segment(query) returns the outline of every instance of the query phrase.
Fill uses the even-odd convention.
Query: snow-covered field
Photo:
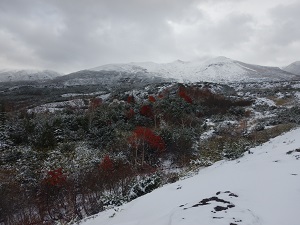
[[[200,171],[196,176],[167,185],[120,207],[103,212],[94,217],[81,222],[81,225],[97,225],[101,224],[112,225],[215,225],[299,225],[300,193],[300,130],[299,128],[275,138],[264,144],[253,149],[243,157],[234,161],[221,161]]]

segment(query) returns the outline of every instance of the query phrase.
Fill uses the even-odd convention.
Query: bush
[[[129,199],[132,200],[146,194],[151,192],[155,189],[159,187],[161,184],[161,179],[159,175],[160,174],[154,173],[154,174],[142,177],[140,177],[137,181],[137,183],[132,186],[129,196]]]

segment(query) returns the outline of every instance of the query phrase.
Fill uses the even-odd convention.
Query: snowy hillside
[[[177,225],[181,224],[192,225],[201,224],[206,225],[241,225],[299,225],[299,219],[298,212],[300,208],[300,138],[299,140],[300,130],[299,128],[275,138],[264,144],[253,149],[243,157],[234,161],[221,161],[207,168],[203,169],[195,176],[163,187],[120,207],[103,212],[92,218],[83,221],[80,225],[96,225],[100,224],[111,225]]]
[[[48,70],[0,70],[0,82],[22,81],[30,81],[41,80],[52,79],[56,77],[63,75],[59,73],[54,71]]]
[[[297,61],[283,68],[284,72],[285,71],[299,75],[300,75],[300,61]]]
[[[138,86],[142,86],[147,84],[160,83],[170,81],[170,79],[166,79],[159,76],[155,76],[155,74],[151,75],[139,72],[132,72],[131,70],[128,72],[120,70],[103,70],[99,71],[85,70],[80,71],[56,78],[52,81],[62,84],[66,86],[95,85],[102,85],[106,87],[127,86],[131,86],[133,85]]]
[[[216,82],[220,82],[224,83],[229,82],[266,81],[274,81],[295,79],[297,76],[282,70],[276,67],[268,67],[248,64],[224,57],[218,57],[200,61],[192,61],[186,62],[178,60],[170,63],[159,64],[157,63],[149,62],[122,64],[110,64],[90,69],[94,71],[114,71],[132,73],[146,73],[152,75],[160,76],[166,78],[173,78],[181,82],[195,82],[199,81]]]

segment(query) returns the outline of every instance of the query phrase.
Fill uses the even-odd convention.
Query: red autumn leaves
[[[138,147],[143,144],[145,143],[149,145],[149,147],[150,147],[161,152],[164,151],[165,147],[165,144],[163,140],[160,136],[155,134],[150,128],[144,127],[136,127],[134,131],[133,130],[133,135],[129,137],[129,143],[133,146]]]
[[[113,171],[114,167],[113,162],[110,158],[109,155],[106,155],[100,165],[100,169],[101,169],[106,172],[110,172]]]
[[[45,182],[47,184],[49,184],[53,186],[62,186],[66,181],[66,176],[63,174],[62,169],[63,168],[59,168],[59,169],[49,171],[47,175],[47,179],[46,177]]]
[[[156,100],[154,96],[150,96],[149,95],[148,100],[153,103],[157,101]]]
[[[183,99],[188,103],[191,103],[192,105],[193,102],[191,98],[186,92],[186,91],[185,87],[181,86],[180,88],[179,86],[179,96]]]

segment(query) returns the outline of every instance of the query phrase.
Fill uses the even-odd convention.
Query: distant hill
[[[174,79],[180,82],[195,82],[200,81],[224,83],[235,82],[249,82],[272,81],[292,80],[300,78],[300,76],[282,70],[278,67],[271,67],[249,64],[224,57],[220,57],[199,61],[187,61],[187,62],[178,60],[173,62],[160,64],[151,62],[146,62],[136,63],[136,62],[125,64],[109,64],[90,69],[93,71],[107,71],[124,72],[132,74],[145,74],[165,78]]]
[[[0,70],[0,82],[5,82],[24,81],[30,81],[45,80],[52,79],[56,77],[63,75],[59,73],[54,71],[48,70]]]
[[[66,86],[92,85],[101,85],[107,88],[114,87],[138,87],[143,86],[147,84],[158,83],[172,81],[173,79],[166,78],[159,76],[154,75],[156,74],[149,74],[141,72],[137,72],[116,70],[108,70],[110,71],[103,70],[99,71],[91,70],[84,70],[76,72],[63,76],[55,78],[53,81]]]
[[[282,68],[283,70],[294,74],[300,75],[300,61],[295,61],[297,62],[294,62],[287,66]]]

